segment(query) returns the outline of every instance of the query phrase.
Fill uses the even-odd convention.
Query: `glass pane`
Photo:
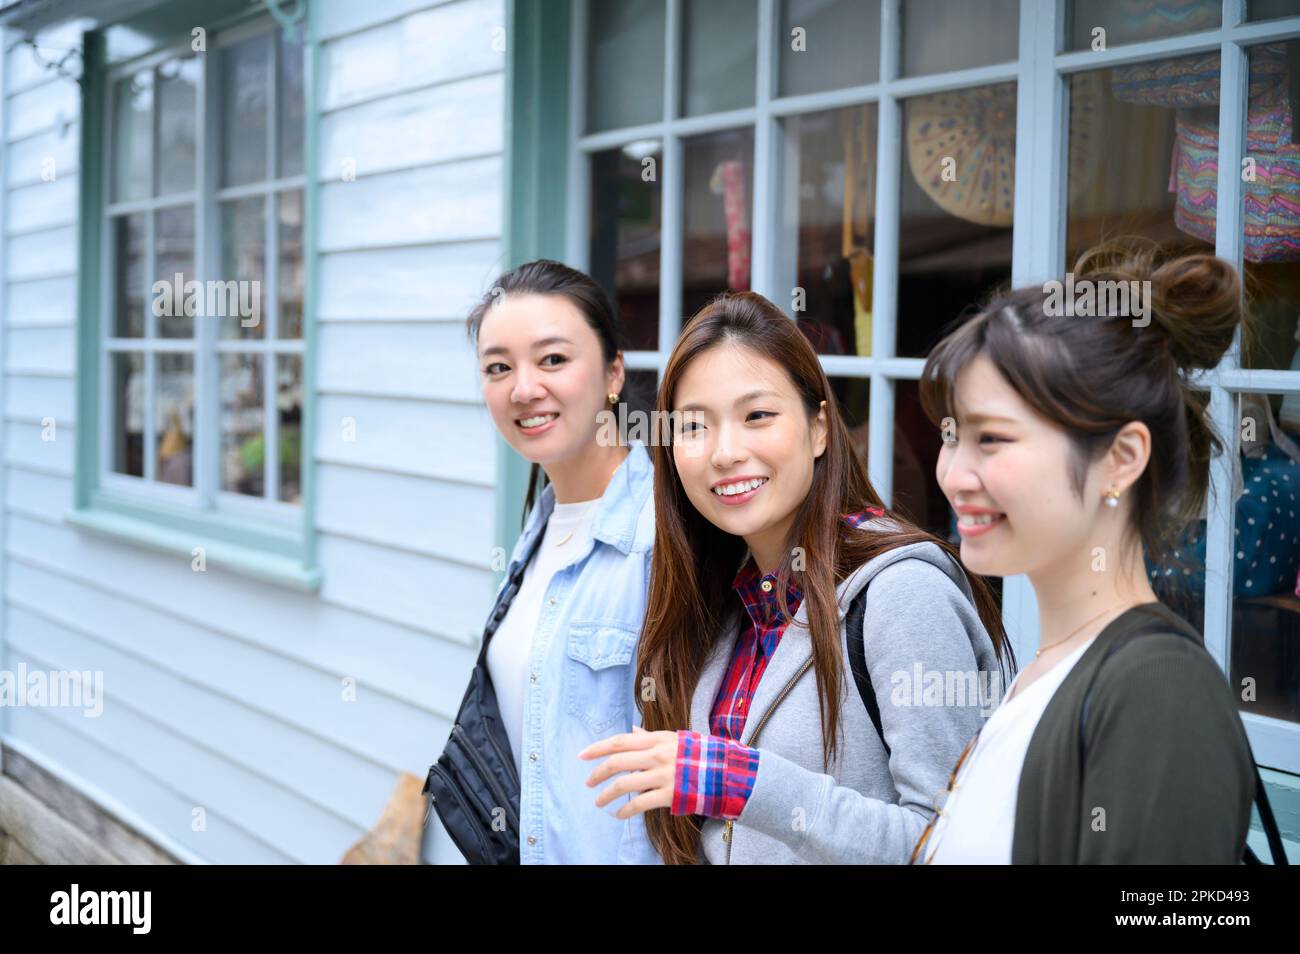
[[[879,77],[881,0],[859,0],[829,3],[824,0],[783,0],[781,5],[778,80],[779,95],[788,96],[875,83]]]
[[[111,468],[116,473],[143,477],[143,436],[145,412],[145,381],[143,355],[137,352],[124,353],[112,353],[108,356],[110,367],[113,446]]]
[[[263,357],[255,354],[223,354],[221,358],[221,488],[226,491],[254,496],[262,496],[264,492],[265,423],[264,406]]]
[[[155,407],[156,417],[155,425],[157,457],[155,474],[157,481],[192,487],[193,455],[194,360],[192,355],[160,353],[157,357],[157,391]]]
[[[777,252],[783,258],[778,270],[781,293],[790,290],[789,312],[798,317],[819,354],[871,354],[872,301],[877,105],[873,103],[822,112],[792,116],[784,121],[784,165],[779,176],[782,184],[781,232]]]
[[[165,300],[160,302],[155,298],[154,310],[157,317],[157,335],[164,338],[193,337],[194,316],[186,314],[186,283],[194,279],[194,211],[192,205],[158,210],[155,216],[156,262],[157,280],[167,283],[170,292],[164,292]],[[196,299],[193,311],[201,315],[206,302]]]
[[[145,219],[143,213],[116,217],[112,220],[115,296],[113,326],[113,337],[143,337],[145,330]]]
[[[1255,20],[1273,19],[1300,15],[1300,0],[1247,0],[1247,20]]]
[[[221,204],[221,221],[222,251],[220,280],[225,283],[236,282],[235,295],[222,295],[219,308],[214,312],[220,322],[221,336],[227,338],[262,338],[264,325],[261,318],[265,304],[263,290],[266,255],[265,232],[265,198],[251,197]]]
[[[1217,28],[1220,24],[1222,0],[1071,0],[1067,17],[1069,36],[1068,50],[1105,49],[1120,44],[1151,40]]]
[[[683,8],[682,41],[683,69],[681,115],[691,116],[753,106],[755,101],[755,88],[757,29],[757,5],[751,0],[688,0]]]
[[[1016,106],[1015,84],[1009,83],[930,95],[906,100],[903,109],[903,157],[899,243],[899,283],[896,342],[898,356],[924,357],[959,313],[994,287],[1009,281],[1011,272]]]
[[[841,414],[848,430],[851,444],[864,467],[868,466],[869,454],[869,413],[870,379],[864,378],[837,376],[829,376],[829,381]],[[801,317],[798,322],[800,328],[807,333],[807,323]]]
[[[145,70],[113,84],[113,202],[145,198],[151,195],[151,134],[153,91],[153,76],[151,71]]]
[[[305,136],[303,83],[304,79],[303,47],[281,30],[279,35],[278,128],[277,134],[279,174],[283,176],[301,175],[303,171],[303,141]]]
[[[729,290],[738,291],[750,289],[751,218],[753,169],[753,129],[748,127],[698,136],[684,141],[683,272],[683,317],[690,317],[714,295]]]
[[[640,406],[648,411],[654,409],[656,405],[658,382],[657,372],[653,370],[626,370],[624,388],[621,394],[624,400],[630,403],[633,407]],[[653,430],[648,430],[649,437],[653,436]],[[647,445],[651,443],[648,438]]]
[[[278,500],[295,504],[301,500],[302,410],[303,398],[302,375],[302,360],[300,355],[279,355],[277,359],[277,393],[279,479]]]
[[[1068,269],[1081,252],[1108,238],[1125,235],[1145,236],[1170,248],[1213,252],[1217,171],[1219,53],[1209,53],[1078,74],[1070,77],[1070,123],[1068,179],[1067,253],[1063,266]],[[1105,145],[1123,142],[1124,175],[1116,175]]]
[[[621,0],[615,3],[601,2],[589,4],[587,104],[587,131],[591,132],[655,122],[663,119],[663,100],[666,16],[664,0]]]
[[[962,0],[961,4],[946,0],[904,0],[901,8],[903,36],[902,65],[903,76],[929,74],[1014,61],[1018,56],[1019,0]]]
[[[282,338],[302,338],[304,272],[303,267],[303,195],[300,189],[278,195],[277,223],[279,238],[279,249],[277,258],[279,311],[278,318],[278,336]]]
[[[194,190],[196,186],[196,145],[197,89],[200,70],[198,60],[194,57],[166,61],[158,69],[159,139],[158,156],[159,174],[158,190],[160,195]]]
[[[591,211],[589,257],[590,274],[611,294],[629,350],[655,350],[658,346],[661,225],[660,143],[653,140],[633,143],[621,148],[591,155]]]
[[[898,379],[895,383],[895,417],[893,463],[894,507],[904,513],[920,526],[945,539],[960,540],[956,533],[954,516],[937,480],[935,471],[942,443],[938,432],[925,415],[920,405],[918,381]]]
[[[1231,683],[1238,692],[1242,711],[1300,723],[1300,522],[1296,497],[1300,478],[1300,397],[1262,394],[1242,394],[1239,403],[1241,427],[1238,437],[1243,488],[1235,509],[1232,568],[1233,619]]]
[[[267,176],[267,100],[270,83],[269,61],[270,37],[264,34],[225,49],[222,54],[222,123],[221,127],[222,157],[222,183],[227,186],[265,180]]]
[[[1246,157],[1248,161],[1243,170],[1244,271],[1253,320],[1242,361],[1246,367],[1300,371],[1300,144],[1296,144],[1294,79],[1300,72],[1300,46],[1293,42],[1249,49],[1250,74]],[[1212,162],[1202,181],[1212,195],[1217,183]],[[1200,171],[1192,165],[1190,176]]]

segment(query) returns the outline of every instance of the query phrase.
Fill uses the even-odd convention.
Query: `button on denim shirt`
[[[572,561],[554,574],[544,597],[531,646],[521,752],[520,857],[521,864],[570,864],[659,863],[646,835],[643,815],[620,821],[613,813],[630,799],[625,795],[598,809],[594,800],[611,779],[591,789],[584,783],[601,760],[581,761],[577,753],[599,739],[629,731],[642,720],[636,707],[634,683],[637,644],[644,619],[654,534],[653,469],[645,444],[635,441],[596,505],[587,548],[573,552]],[[554,488],[548,484],[531,512],[509,562],[512,571],[544,529],[555,504]]]

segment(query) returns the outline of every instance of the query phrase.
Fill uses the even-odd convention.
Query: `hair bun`
[[[1180,370],[1214,368],[1228,348],[1243,317],[1242,286],[1237,270],[1226,260],[1205,252],[1169,257],[1156,242],[1146,238],[1130,237],[1106,242],[1085,252],[1074,265],[1075,278],[1148,282],[1150,289],[1151,326],[1162,332],[1161,341]]]
[[[1242,286],[1237,270],[1227,261],[1212,254],[1198,253],[1174,258],[1157,267],[1150,276],[1152,317],[1167,335],[1171,355],[1181,369],[1209,369],[1215,367],[1232,343],[1235,331],[1242,321]]]

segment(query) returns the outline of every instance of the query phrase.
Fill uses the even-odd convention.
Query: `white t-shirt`
[[[590,534],[596,507],[601,497],[586,501],[555,504],[539,546],[526,568],[517,593],[488,646],[487,665],[515,762],[519,762],[532,642],[545,595],[555,572],[570,564],[585,547]]]
[[[1024,673],[1017,674],[1007,692],[1008,698],[995,710],[983,728],[973,751],[967,756],[924,851],[927,862],[937,864],[1010,864],[1019,781],[1030,740],[1049,701],[1091,642],[1091,638],[1023,690],[1010,694]]]

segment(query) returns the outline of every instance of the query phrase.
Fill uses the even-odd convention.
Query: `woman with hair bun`
[[[1143,553],[1162,554],[1204,506],[1210,457],[1222,447],[1185,375],[1217,364],[1243,320],[1241,282],[1231,264],[1206,253],[1166,259],[1154,245],[1125,240],[1087,252],[1074,266],[1073,287],[1088,291],[1125,286],[1151,307],[1136,317],[1119,296],[1096,296],[1103,313],[1087,317],[1061,313],[1057,283],[1014,291],[996,298],[934,348],[922,373],[921,394],[927,414],[945,433],[936,476],[959,517],[962,561],[981,575],[1027,575],[1038,597],[1040,648],[1013,681],[999,707],[956,762],[947,799],[915,847],[913,860],[937,863],[1237,863],[1244,853],[1255,783],[1253,761],[1231,689],[1194,628],[1157,600],[1146,575]]]

